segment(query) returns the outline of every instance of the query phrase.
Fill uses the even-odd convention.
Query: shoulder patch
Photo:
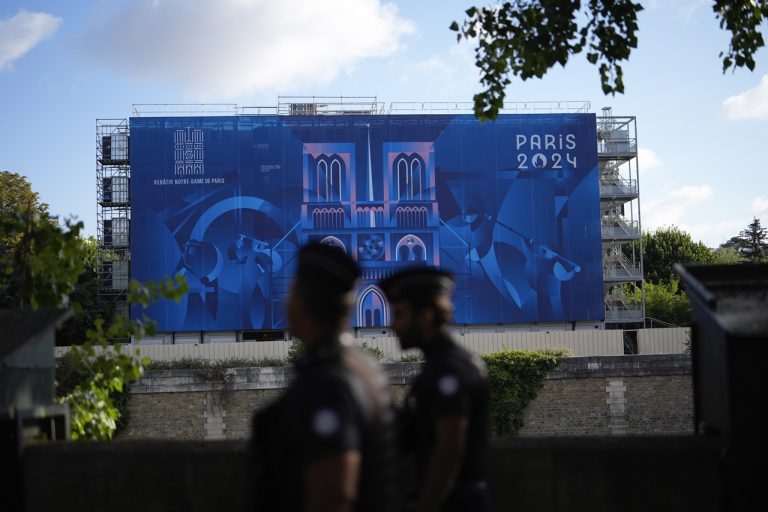
[[[476,354],[472,354],[471,360],[473,364],[478,371],[482,378],[487,378],[488,373],[487,370],[487,366],[481,357],[477,356]]]
[[[324,408],[315,412],[312,419],[312,429],[315,434],[321,437],[328,437],[338,432],[341,425],[340,417],[337,412],[329,408]]]
[[[446,374],[439,379],[438,384],[438,389],[441,394],[445,396],[450,396],[454,394],[458,391],[459,387],[459,380],[455,375],[451,374]]]

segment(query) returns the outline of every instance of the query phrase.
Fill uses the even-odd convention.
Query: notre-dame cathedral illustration
[[[434,148],[432,142],[383,142],[382,153],[383,178],[375,181],[369,136],[367,146],[353,143],[304,143],[303,166],[302,243],[317,242],[331,244],[342,249],[358,261],[363,273],[355,311],[357,327],[370,327],[386,325],[389,319],[388,307],[382,292],[375,286],[378,281],[405,265],[439,265],[439,213],[435,190]],[[360,150],[367,156],[367,165],[360,169],[355,163]]]

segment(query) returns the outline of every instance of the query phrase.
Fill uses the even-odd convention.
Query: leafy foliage
[[[82,222],[73,223],[66,221],[66,230],[62,230],[57,224],[37,213],[28,214],[13,212],[0,216],[0,232],[6,238],[15,240],[15,245],[6,252],[0,255],[2,267],[0,278],[0,304],[5,307],[11,307],[15,309],[42,308],[56,309],[67,305],[69,298],[83,269],[85,251],[80,241],[79,233],[83,226]]]
[[[124,352],[121,345],[110,343],[111,339],[128,338],[132,336],[138,339],[154,333],[155,323],[142,314],[142,321],[132,321],[117,315],[107,327],[101,317],[94,322],[94,328],[88,330],[86,342],[81,346],[72,346],[63,361],[57,367],[63,374],[57,374],[58,402],[70,405],[71,436],[73,440],[83,439],[104,440],[111,439],[117,427],[117,422],[126,412],[125,405],[127,386],[142,376],[144,367],[150,362],[147,358],[141,357],[138,348],[132,353]],[[175,280],[167,279],[162,282],[144,285],[132,280],[129,289],[129,301],[147,308],[149,303],[161,298],[179,300],[187,290],[186,281],[180,276]]]
[[[97,242],[93,236],[86,238],[78,238],[84,252],[84,269],[77,280],[74,290],[70,296],[70,306],[74,314],[60,326],[56,333],[56,345],[67,346],[81,344],[87,339],[87,330],[93,328],[96,318],[111,318],[114,314],[114,304],[110,301],[99,300],[98,291]]]
[[[0,175],[0,307],[18,309],[41,307],[58,308],[65,304],[68,289],[73,288],[79,269],[77,254],[73,254],[74,245],[71,240],[76,238],[82,225],[68,225],[69,233],[62,233],[55,220],[49,217],[47,204],[41,202],[38,194],[33,191],[27,178],[17,173],[2,171]],[[62,261],[57,258],[50,262],[53,266],[46,265],[52,256],[57,256],[61,250]]]
[[[383,351],[377,347],[368,346],[367,342],[362,342],[361,349],[368,353],[372,357],[380,361],[384,359],[385,355]]]
[[[753,56],[759,48],[764,47],[764,40],[759,28],[764,19],[768,18],[768,0],[715,0],[713,4],[713,10],[720,22],[720,28],[725,29],[731,33],[731,38],[727,52],[722,52],[718,55],[723,59],[723,73],[730,68],[742,67],[746,66],[750,70],[754,70],[755,64]]]
[[[14,173],[0,172],[0,307],[19,309],[56,309],[67,306],[85,267],[95,273],[96,260],[95,241],[80,238],[83,223],[67,221],[65,230],[47,215],[47,207],[32,190],[26,178]],[[141,320],[133,322],[117,315],[106,327],[104,318],[96,318],[85,334],[85,343],[79,347],[74,345],[58,365],[58,402],[70,405],[71,434],[73,439],[111,439],[121,415],[119,407],[125,401],[127,385],[139,377],[147,360],[140,357],[138,351],[133,354],[124,353],[121,346],[108,343],[110,339],[140,338],[154,332],[155,324],[143,314]],[[130,283],[128,301],[146,308],[150,302],[162,298],[179,300],[187,289],[186,281],[180,275],[177,279],[143,285],[134,281]]]
[[[0,171],[0,217],[4,218],[19,215],[26,218],[36,215],[46,220],[49,216],[47,204],[40,201],[39,194],[33,191],[27,178],[19,174],[8,171]],[[20,233],[1,230],[0,235],[0,257],[14,250],[20,238]]]
[[[716,263],[727,257],[727,254],[718,255],[701,242],[694,242],[690,234],[674,226],[661,228],[651,232],[644,232],[642,236],[645,285],[645,313],[647,317],[676,326],[689,326],[691,321],[691,307],[688,299],[679,286],[679,279],[673,268],[674,263]],[[635,287],[627,287],[627,295],[631,301],[639,303],[643,297],[642,289]]]
[[[408,354],[404,355],[400,358],[400,362],[409,363],[417,363],[424,362],[424,357],[422,353],[418,352]]]
[[[673,267],[673,263],[714,263],[715,257],[706,245],[701,242],[694,242],[690,234],[672,225],[668,228],[661,228],[651,232],[646,232],[642,234],[644,275],[648,282],[658,284],[668,284],[677,279]]]
[[[152,361],[144,368],[148,370],[166,370],[189,369],[206,369],[215,366],[226,368],[271,367],[283,366],[285,364],[283,360],[276,358],[249,359],[241,358],[233,358],[215,361],[199,358],[183,358],[172,361]]]
[[[638,13],[643,9],[639,2],[628,0],[587,0],[512,0],[481,8],[474,6],[465,11],[466,17],[460,26],[455,20],[449,28],[457,33],[457,38],[476,41],[475,62],[480,71],[482,91],[474,96],[474,114],[482,120],[495,119],[504,103],[506,87],[511,83],[509,75],[517,76],[524,80],[535,77],[540,78],[556,64],[565,65],[571,57],[585,50],[587,60],[598,67],[603,91],[607,94],[624,93],[622,63],[628,59],[632,49],[637,47]],[[768,0],[713,0],[713,8],[722,28],[731,33],[729,50],[720,54],[723,61],[723,70],[745,66],[752,70],[755,64],[753,54],[765,44],[759,28],[768,14]]]
[[[604,93],[624,92],[620,62],[628,58],[632,49],[637,46],[637,14],[643,7],[630,0],[603,1],[590,0],[583,10],[580,0],[516,0],[483,8],[471,7],[466,12],[467,17],[461,26],[455,21],[449,28],[458,33],[458,39],[477,39],[476,65],[481,71],[482,92],[474,96],[475,115],[481,119],[495,119],[503,103],[506,87],[510,84],[509,73],[524,80],[535,77],[540,78],[556,64],[565,65],[571,56],[587,50],[587,60],[598,67]]]
[[[674,279],[668,282],[657,283],[645,282],[645,312],[647,317],[677,326],[689,326],[691,322],[692,309],[688,297],[680,290],[678,280]],[[634,288],[628,295],[631,300],[637,302],[642,300],[641,290]]]
[[[287,359],[288,364],[295,364],[297,360],[304,352],[305,348],[302,342],[295,338],[292,342],[288,352]]]
[[[761,227],[759,219],[754,218],[747,228],[715,250],[711,250],[701,242],[694,242],[690,234],[674,226],[644,233],[642,238],[643,246],[645,285],[645,310],[648,317],[679,326],[689,326],[691,321],[691,307],[687,297],[680,288],[678,278],[671,266],[675,263],[731,264],[747,261],[760,261],[768,251],[766,229]],[[642,298],[641,289],[631,288],[627,290],[630,299],[639,302]]]
[[[741,263],[745,261],[739,252],[734,247],[728,247],[722,246],[711,251],[714,259],[713,263],[718,264],[734,264]]]
[[[490,386],[491,427],[494,435],[501,436],[516,435],[523,424],[523,411],[529,402],[535,398],[548,372],[556,367],[563,358],[567,356],[566,351],[549,350],[551,351],[506,351],[484,354],[482,357],[488,367]]]
[[[297,339],[293,340],[288,352],[287,361],[290,364],[295,364],[296,360],[304,353],[305,347],[303,343]],[[367,342],[363,342],[360,347],[364,351],[366,352],[374,358],[380,361],[384,359],[384,355],[383,351],[376,347],[368,346]]]
[[[162,281],[143,284],[135,280],[130,280],[128,290],[127,299],[129,303],[141,306],[143,310],[148,308],[150,304],[159,300],[172,300],[179,302],[189,289],[185,278],[181,275],[177,275],[173,278],[167,277]],[[142,312],[142,318],[131,320],[117,316],[107,333],[107,339],[113,339],[130,336],[140,339],[148,335],[150,336],[155,333],[156,323]]]
[[[127,386],[141,376],[144,365],[148,363],[147,358],[141,358],[137,349],[133,354],[123,351],[120,345],[108,345],[104,339],[104,343],[87,343],[80,347],[75,346],[57,361],[56,376],[58,402],[70,405],[71,433],[73,440],[83,439],[106,440],[111,439],[118,426],[118,421],[122,427],[127,423]],[[95,346],[101,346],[102,350],[97,352]]]

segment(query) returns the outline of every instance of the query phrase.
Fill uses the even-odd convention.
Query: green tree
[[[0,220],[9,221],[13,218],[21,217],[27,219],[37,216],[41,219],[48,219],[48,205],[40,201],[39,194],[33,191],[30,182],[22,175],[8,171],[0,171]],[[16,229],[4,226],[0,230],[0,260],[7,260],[15,250],[21,239],[22,234]],[[0,307],[8,305],[0,303]]]
[[[73,440],[110,440],[118,427],[118,422],[124,418],[128,386],[142,375],[144,367],[149,363],[149,359],[141,357],[138,348],[132,352],[123,349],[120,344],[111,344],[110,339],[134,337],[138,340],[155,332],[155,323],[143,315],[141,320],[129,320],[117,315],[109,325],[100,317],[94,323],[94,328],[88,330],[86,342],[79,346],[72,346],[66,355],[57,363],[57,394],[59,402],[70,406],[70,429]],[[188,288],[183,276],[177,276],[175,280],[167,279],[161,282],[142,285],[134,280],[129,283],[128,301],[134,304],[139,304],[145,309],[153,302],[160,299],[172,299],[178,302]]]
[[[721,246],[721,247],[714,249],[712,252],[714,260],[713,263],[718,264],[734,264],[741,263],[745,261],[741,254],[733,247],[725,247]]]
[[[651,232],[644,232],[642,236],[643,248],[643,259],[644,275],[647,282],[658,284],[668,284],[677,279],[673,267],[673,263],[713,263],[717,260],[708,247],[701,242],[694,242],[690,234],[673,226],[668,228],[661,228]]]
[[[13,246],[0,256],[0,307],[8,307],[21,310],[30,308],[34,309],[43,308],[54,309],[67,306],[70,294],[74,291],[77,280],[83,270],[84,250],[80,242],[79,233],[83,226],[81,222],[75,223],[67,222],[65,231],[49,219],[36,213],[29,215],[17,212],[0,216],[0,232],[7,240],[14,240]]]
[[[77,249],[70,241],[78,236],[82,225],[68,225],[68,231],[60,238],[57,223],[49,218],[48,205],[40,200],[39,194],[33,191],[29,180],[20,174],[8,171],[0,171],[0,307],[22,309],[29,307],[31,302],[44,301],[43,307],[59,307],[65,298],[75,274],[79,273],[77,264],[78,256]],[[62,257],[61,261],[52,261],[53,269],[45,264],[52,255],[60,251]],[[59,289],[65,293],[58,293],[56,297],[41,297]],[[55,275],[63,279],[57,282],[44,282],[52,279],[56,281]]]
[[[19,174],[8,171],[0,171],[0,215],[9,215],[15,213],[28,214],[33,213],[37,213],[42,217],[48,217],[48,204],[41,202],[38,193],[34,192],[27,178]]]
[[[0,307],[22,309],[30,306],[30,301],[49,300],[39,298],[40,292],[35,292],[29,288],[52,291],[51,283],[60,293],[44,304],[35,304],[40,307],[60,307],[67,297],[74,314],[57,330],[57,345],[67,345],[84,343],[87,329],[93,328],[96,317],[111,318],[113,313],[111,305],[97,300],[97,245],[94,237],[84,238],[79,235],[83,224],[71,222],[67,224],[68,230],[60,233],[56,220],[50,218],[47,204],[41,201],[38,193],[33,191],[27,177],[3,170],[0,174],[0,262],[3,272],[0,278]],[[66,277],[70,281],[76,277],[75,284],[49,281],[55,276]],[[51,270],[47,278],[43,275],[47,270]],[[55,252],[60,258],[50,258]]]
[[[66,229],[52,221],[24,178],[7,173],[0,176],[0,186],[4,209],[0,211],[0,235],[4,243],[0,258],[0,306],[18,309],[55,309],[67,307],[85,268],[96,272],[95,241],[79,237],[82,223],[66,222]],[[71,431],[73,439],[111,439],[121,414],[119,406],[127,386],[140,376],[147,361],[139,356],[138,350],[131,354],[123,351],[119,345],[109,344],[109,339],[133,337],[138,339],[154,331],[154,323],[143,314],[141,319],[132,321],[116,315],[109,324],[102,317],[95,320],[92,328],[87,330],[83,346],[73,346],[60,366],[58,400],[70,406]],[[141,284],[131,281],[128,295],[129,301],[146,309],[150,302],[164,298],[180,299],[187,289],[185,280],[180,276],[175,281],[168,279],[160,283]],[[29,196],[14,203],[11,199],[14,192]]]
[[[647,317],[678,326],[690,326],[692,310],[687,296],[679,290],[678,279],[673,279],[668,282],[655,283],[651,282],[645,282],[645,313]],[[638,288],[633,288],[628,294],[631,301],[638,302],[642,299],[642,291]]]
[[[461,24],[454,21],[449,28],[456,32],[458,39],[476,40],[475,61],[481,75],[481,92],[474,96],[475,115],[481,119],[495,119],[503,105],[506,87],[511,83],[509,75],[517,76],[524,80],[535,77],[540,78],[556,64],[564,66],[572,56],[584,52],[588,61],[598,67],[604,94],[624,93],[622,63],[627,60],[638,42],[637,14],[643,9],[639,2],[628,0],[591,0],[584,2],[577,0],[513,0],[480,8],[473,6],[465,11],[466,17]],[[754,70],[754,53],[765,44],[759,27],[768,16],[768,0],[711,0],[713,10],[721,28],[729,32],[731,37],[728,50],[721,52],[723,71],[744,67]]]
[[[56,335],[56,346],[68,346],[80,344],[86,341],[88,329],[93,329],[97,318],[111,319],[114,314],[114,304],[109,301],[100,300],[98,293],[98,268],[97,245],[96,238],[92,236],[85,238],[80,238],[79,242],[83,250],[83,269],[70,296],[70,304],[74,314],[58,328]]]
[[[747,260],[755,262],[765,260],[768,255],[768,229],[761,226],[760,218],[754,217],[752,222],[743,230],[737,236],[733,237],[727,242],[721,245],[721,248],[734,250]]]

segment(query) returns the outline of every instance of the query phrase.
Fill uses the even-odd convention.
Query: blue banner
[[[163,331],[286,329],[285,303],[296,264],[295,255],[302,243],[318,241],[339,246],[358,261],[363,271],[353,323],[359,327],[387,325],[390,309],[376,283],[400,267],[419,264],[437,265],[456,274],[455,323],[472,324],[603,320],[600,218],[595,114],[552,115],[502,115],[496,122],[481,123],[471,116],[259,116],[132,118],[130,122],[131,202],[131,277],[144,282],[178,274],[185,275],[191,289],[179,304],[166,301],[152,305],[148,313]]]

